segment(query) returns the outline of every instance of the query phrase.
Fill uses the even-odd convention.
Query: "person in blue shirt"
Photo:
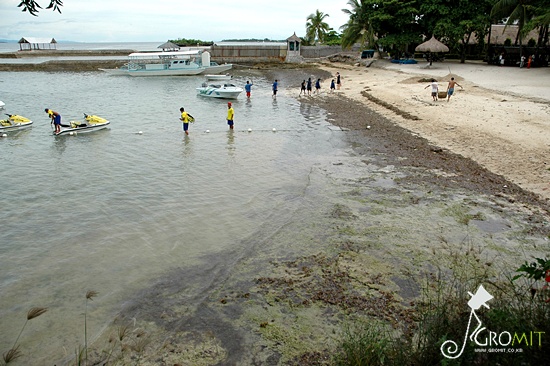
[[[307,86],[306,86],[308,94],[309,95],[311,95],[312,86],[312,82],[311,78],[308,78],[307,82]]]
[[[251,91],[251,87],[255,84],[248,82],[250,81],[247,81],[245,86],[245,90],[247,98],[250,99]]]
[[[278,81],[276,78],[272,86],[273,94],[272,98],[276,98],[276,96],[278,89]]]
[[[319,78],[318,78],[315,84],[315,93],[319,94],[320,92],[321,87],[320,83],[321,79]]]

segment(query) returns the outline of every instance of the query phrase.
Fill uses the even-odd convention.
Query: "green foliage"
[[[38,16],[39,10],[43,8],[34,0],[23,0],[19,3],[18,7],[22,7],[22,12],[27,12],[34,16]],[[53,11],[57,11],[61,14],[61,8],[63,5],[63,1],[59,0],[50,0],[50,2],[46,9],[53,9]]]
[[[535,47],[536,45],[536,40],[532,38],[530,39],[529,40],[527,46],[530,47]]]
[[[306,37],[312,44],[324,42],[327,34],[331,29],[324,19],[330,15],[325,14],[317,9],[315,13],[310,14],[307,18],[306,29]]]
[[[505,43],[504,41],[504,46],[511,46],[512,44],[512,40],[510,38],[506,38]]]
[[[170,40],[168,41],[182,47],[193,46],[198,46],[196,45],[203,46],[209,46],[213,45],[213,41],[205,41],[193,39],[178,38],[180,39]]]
[[[530,263],[526,262],[517,269],[516,272],[523,272],[515,276],[511,279],[514,281],[521,277],[525,277],[536,281],[544,278],[547,271],[550,271],[550,259],[546,258],[542,259],[543,258],[536,258],[535,261]]]

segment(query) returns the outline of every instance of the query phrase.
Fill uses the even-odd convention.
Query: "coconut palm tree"
[[[372,9],[367,6],[368,1],[356,0],[348,0],[347,4],[351,6],[351,9],[342,9],[343,12],[349,15],[349,19],[347,23],[341,27],[342,33],[342,47],[347,48],[353,45],[354,43],[359,42],[363,45],[368,44],[372,47],[374,44],[375,33],[370,20],[371,11]]]
[[[323,20],[330,15],[322,13],[317,9],[315,13],[310,14],[307,18],[306,29],[306,36],[312,44],[315,43],[322,43],[324,40],[326,35],[330,30],[329,25]]]
[[[501,18],[509,17],[505,25],[508,26],[513,24],[517,21],[518,28],[518,32],[516,42],[519,38],[520,47],[521,49],[521,42],[524,35],[524,27],[526,22],[530,20],[529,10],[529,1],[521,0],[500,0],[496,2],[491,11],[491,17],[503,17]]]

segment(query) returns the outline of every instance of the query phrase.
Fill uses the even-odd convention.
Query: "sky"
[[[220,41],[226,39],[246,39],[251,38],[262,39],[283,40],[295,33],[300,37],[305,36],[307,17],[317,10],[329,15],[325,20],[331,28],[339,32],[339,28],[348,21],[348,16],[341,10],[349,7],[346,0],[149,0],[63,0],[62,14],[46,9],[50,0],[36,0],[43,8],[36,17],[22,11],[17,6],[21,0],[0,0],[0,39],[18,40],[24,37],[54,38],[58,41],[99,42],[151,42],[182,38],[209,41]]]

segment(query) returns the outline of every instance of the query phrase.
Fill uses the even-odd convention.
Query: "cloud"
[[[176,0],[96,0],[92,1],[76,0],[65,0],[62,10],[62,14],[44,9],[35,17],[21,11],[17,7],[19,0],[0,1],[0,11],[3,15],[3,20],[0,26],[0,38],[18,39],[24,36],[45,37],[53,37],[59,40],[65,40],[89,42],[114,41],[163,41],[176,38],[188,38],[217,41],[230,38],[258,38],[285,39],[295,32],[300,36],[305,35],[305,27],[307,16],[318,9],[329,16],[324,20],[336,30],[347,21],[347,16],[340,10],[347,7],[347,2],[343,0],[272,0],[266,1],[234,0],[230,2],[218,0],[186,1]],[[50,0],[37,0],[45,8]]]

